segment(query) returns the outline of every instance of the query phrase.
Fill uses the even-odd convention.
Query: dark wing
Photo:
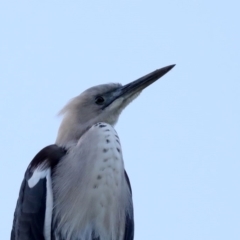
[[[45,173],[47,173],[48,169],[52,170],[57,164],[62,157],[66,154],[66,150],[55,145],[51,145],[44,148],[34,157],[25,173],[25,175],[20,189],[19,196],[16,207],[14,215],[13,225],[11,235],[11,240],[44,240],[44,231],[45,211],[46,207],[47,187],[47,181]],[[38,171],[38,174],[35,174],[36,170]],[[31,184],[30,185],[29,180],[32,180]]]
[[[133,203],[131,199],[131,209],[130,211],[126,216],[125,231],[124,240],[133,240],[134,238],[134,220]],[[125,170],[125,178],[126,180],[131,193],[132,195],[132,191],[129,179],[127,174]]]

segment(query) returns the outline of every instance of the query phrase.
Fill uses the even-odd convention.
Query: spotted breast
[[[98,123],[94,125],[81,137],[76,145],[71,147],[71,150],[61,162],[56,169],[54,174],[53,191],[55,201],[54,212],[54,219],[55,229],[57,229],[56,234],[70,240],[67,236],[76,237],[70,239],[83,239],[90,240],[95,239],[114,240],[123,239],[125,227],[126,215],[132,210],[128,208],[131,198],[131,193],[125,175],[121,147],[119,138],[114,128],[110,125],[106,123]],[[65,171],[67,166],[72,171]],[[73,172],[70,176],[67,172]]]

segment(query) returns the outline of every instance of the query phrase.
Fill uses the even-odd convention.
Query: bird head
[[[94,124],[100,122],[105,122],[111,125],[115,125],[122,110],[141,93],[142,90],[157,80],[171,70],[176,65],[172,65],[159,69],[144,76],[128,84],[124,85],[118,84],[116,83],[104,84],[92,87],[86,90],[78,96],[74,98],[61,110],[60,114],[63,114],[64,116],[61,126],[60,126],[56,143],[62,145],[66,145],[67,142],[76,141]]]

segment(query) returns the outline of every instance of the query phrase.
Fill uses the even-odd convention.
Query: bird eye
[[[99,105],[102,105],[104,102],[105,101],[103,97],[101,96],[97,96],[95,99],[95,103]]]

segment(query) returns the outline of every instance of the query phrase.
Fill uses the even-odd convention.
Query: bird
[[[139,95],[141,91],[170,71],[176,65],[170,65],[154,71],[126,85],[115,83],[98,85],[90,88],[71,100],[61,111],[63,119],[60,125],[55,143],[45,147],[37,153],[30,163],[26,171],[21,185],[13,219],[11,234],[11,240],[134,240],[134,215],[132,195],[132,191],[129,178],[125,170],[120,139],[114,127],[123,109]]]

